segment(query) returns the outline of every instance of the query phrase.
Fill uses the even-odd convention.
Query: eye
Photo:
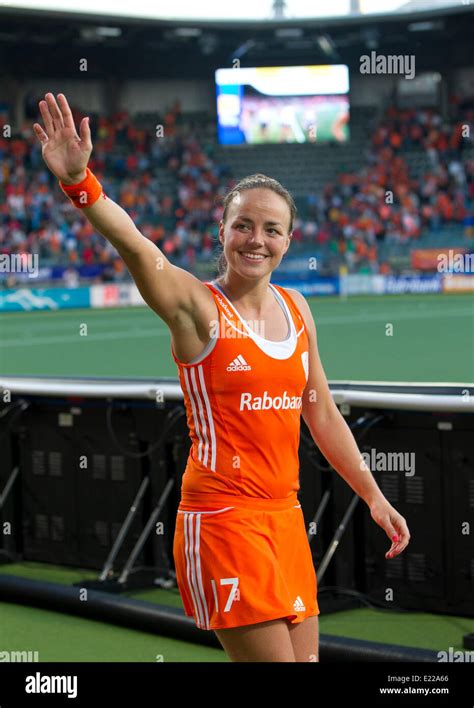
[[[236,227],[238,229],[245,228],[249,228],[249,225],[247,224],[239,223],[241,224],[237,224]]]
[[[272,231],[277,234],[279,234],[278,230],[277,230],[272,227],[268,228],[270,229],[267,229],[268,232]]]

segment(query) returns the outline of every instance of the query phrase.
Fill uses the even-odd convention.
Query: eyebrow
[[[253,220],[248,217],[242,217],[236,216],[234,220],[238,220],[253,223]],[[273,221],[267,221],[266,220],[265,225],[277,225],[282,226],[284,225],[279,222]]]

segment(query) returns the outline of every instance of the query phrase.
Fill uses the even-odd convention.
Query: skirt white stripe
[[[184,512],[185,555],[186,557],[186,573],[188,582],[188,586],[192,597],[196,615],[196,622],[198,627],[204,629],[209,629],[209,614],[203,586],[202,577],[200,553],[200,535],[201,513]]]

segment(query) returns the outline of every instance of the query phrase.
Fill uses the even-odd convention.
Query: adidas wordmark
[[[245,360],[242,355],[238,355],[229,365],[227,368],[227,371],[247,371],[251,370],[251,366],[247,364]]]

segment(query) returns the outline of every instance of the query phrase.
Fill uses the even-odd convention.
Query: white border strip
[[[56,395],[92,398],[124,398],[157,400],[157,392],[162,393],[164,399],[184,400],[181,386],[173,380],[168,382],[158,381],[131,382],[127,379],[110,381],[110,383],[103,379],[85,379],[81,380],[77,379],[14,377],[0,377],[0,390],[8,390],[15,394],[52,396]]]
[[[331,392],[337,405],[345,404],[353,407],[403,410],[426,411],[457,412],[467,413],[474,412],[474,395],[428,394],[430,393],[420,394],[362,391],[332,389]]]
[[[467,413],[474,412],[474,392],[468,392],[474,387],[472,383],[440,383],[345,381],[330,381],[332,395],[337,405],[345,404],[356,407],[442,411]],[[0,392],[7,390],[16,395],[28,395],[94,398],[143,399],[156,401],[158,391],[162,394],[163,400],[183,400],[183,394],[179,383],[171,379],[151,381],[135,381],[115,379],[111,380],[97,379],[14,377],[0,377]],[[426,393],[399,393],[391,391],[374,391],[370,390],[374,385],[392,387],[407,386],[426,389]],[[461,389],[445,394],[428,392],[429,387],[455,389]],[[354,385],[367,386],[367,390],[356,390],[349,388]]]

